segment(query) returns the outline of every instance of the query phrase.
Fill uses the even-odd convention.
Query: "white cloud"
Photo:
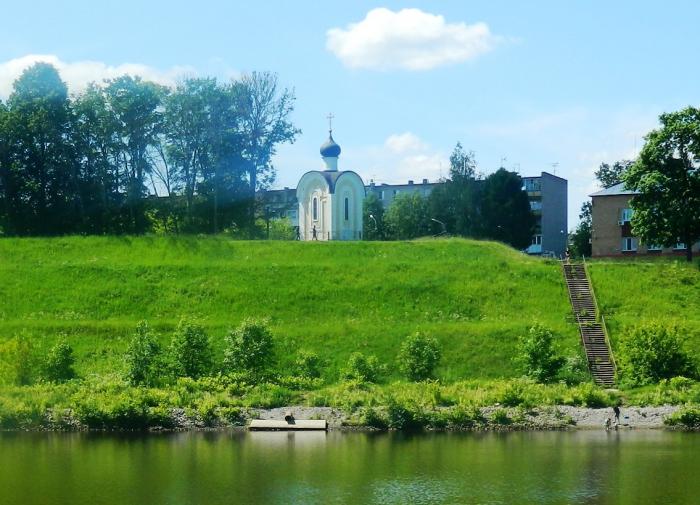
[[[410,132],[403,132],[405,133],[389,135],[385,142],[385,146],[392,151],[399,154],[424,150],[428,146],[417,136]]]
[[[364,19],[358,23],[349,24],[346,28],[332,28],[327,31],[326,47],[348,67],[384,70],[393,69],[426,70],[445,65],[465,62],[493,49],[500,38],[491,34],[488,25],[482,22],[469,25],[462,23],[447,23],[443,16],[428,13],[415,8],[399,10],[395,12],[385,8],[377,8],[369,11]]]
[[[88,83],[95,81],[100,82],[104,79],[111,79],[125,74],[140,76],[144,79],[166,85],[173,85],[178,78],[195,72],[192,67],[177,66],[164,70],[141,64],[131,63],[125,63],[117,65],[109,65],[103,62],[86,60],[71,62],[65,62],[55,55],[28,55],[0,63],[0,97],[7,97],[11,93],[13,83],[25,69],[38,62],[44,62],[52,64],[58,70],[61,77],[67,84],[71,92],[78,92],[84,89]]]

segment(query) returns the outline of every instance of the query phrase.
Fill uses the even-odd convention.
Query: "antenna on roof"
[[[558,166],[559,166],[559,162],[553,162],[551,164],[553,171],[553,175],[556,175],[556,171]]]

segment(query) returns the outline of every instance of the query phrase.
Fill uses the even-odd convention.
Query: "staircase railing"
[[[596,313],[596,318],[599,319],[604,335],[606,344],[609,352],[610,362],[612,363],[615,375],[617,374],[617,367],[605,319],[599,307],[595,293],[593,283],[588,269],[588,265],[585,260],[585,256],[582,256],[582,261],[587,281],[589,285],[591,297],[593,300]]]

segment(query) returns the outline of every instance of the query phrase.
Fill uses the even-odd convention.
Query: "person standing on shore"
[[[619,427],[620,423],[620,410],[619,405],[615,405],[613,408],[614,416],[614,424],[616,429]]]

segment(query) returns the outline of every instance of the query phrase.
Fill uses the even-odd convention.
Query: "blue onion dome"
[[[321,156],[326,157],[337,157],[341,154],[341,149],[339,145],[333,140],[331,131],[329,133],[329,137],[327,141],[320,146],[320,152]]]

